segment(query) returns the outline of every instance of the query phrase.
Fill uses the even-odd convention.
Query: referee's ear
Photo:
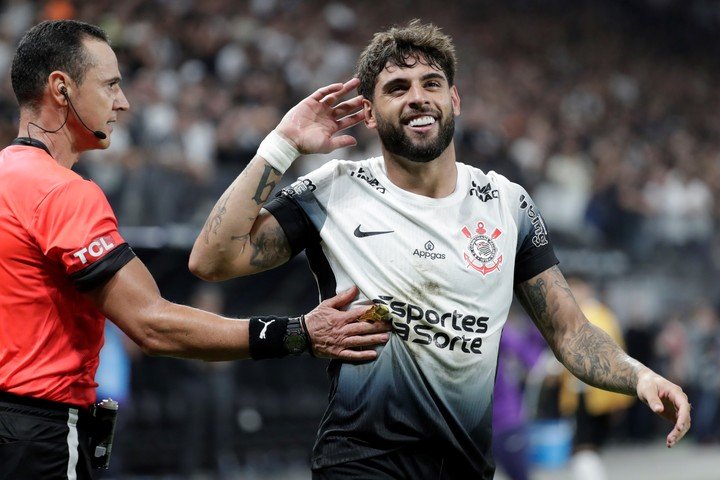
[[[69,85],[69,77],[63,72],[56,70],[49,74],[48,79],[47,91],[49,96],[55,104],[64,107],[68,105],[67,96],[69,92],[67,85]]]

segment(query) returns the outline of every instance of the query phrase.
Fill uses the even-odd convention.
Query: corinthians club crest
[[[463,226],[461,231],[464,236],[470,240],[467,249],[464,253],[464,258],[468,263],[468,267],[472,267],[483,275],[486,275],[500,268],[503,260],[503,255],[498,255],[498,250],[494,240],[498,238],[502,233],[499,229],[495,228],[492,233],[488,235],[484,222],[479,221],[476,226],[474,235],[467,226]]]

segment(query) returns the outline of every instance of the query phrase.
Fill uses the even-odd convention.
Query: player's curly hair
[[[450,85],[454,85],[454,79],[457,60],[452,39],[432,23],[424,24],[418,19],[414,19],[407,26],[401,27],[395,26],[386,31],[376,33],[370,43],[360,55],[357,65],[356,75],[360,81],[358,92],[366,98],[372,100],[377,77],[388,63],[401,67],[411,67],[419,61],[439,70],[443,71]]]

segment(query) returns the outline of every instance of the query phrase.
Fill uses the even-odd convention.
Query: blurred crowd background
[[[302,257],[273,272],[214,285],[202,283],[186,272],[189,250],[214,202],[252,157],[258,145],[289,108],[320,86],[351,78],[358,53],[376,31],[417,17],[441,26],[456,42],[459,61],[457,80],[463,108],[456,130],[457,160],[487,170],[495,170],[526,187],[543,211],[564,271],[590,278],[619,320],[630,353],[686,388],[696,409],[690,442],[711,443],[720,441],[720,271],[720,67],[720,3],[707,0],[460,0],[452,1],[212,0],[38,1],[0,1],[0,140],[5,146],[17,135],[17,113],[8,70],[19,36],[36,21],[49,18],[74,18],[101,25],[109,34],[118,57],[131,110],[118,118],[110,150],[85,154],[75,169],[101,185],[117,214],[123,235],[148,265],[168,298],[231,315],[309,311],[317,302],[315,283]],[[124,401],[121,429],[114,459],[115,473],[224,475],[240,471],[247,476],[293,465],[305,468],[317,424],[326,401],[325,361],[313,359],[287,360],[213,365],[140,356],[111,328],[99,381],[105,390]],[[636,404],[613,431],[614,442],[658,441],[666,427]],[[375,134],[361,126],[353,129],[360,145],[331,156],[358,159],[380,154]],[[299,160],[285,176],[286,182],[328,160],[322,155]]]

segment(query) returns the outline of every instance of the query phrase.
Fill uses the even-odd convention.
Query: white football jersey
[[[497,362],[499,339],[512,301],[514,285],[529,279],[557,263],[542,217],[523,188],[499,174],[457,163],[457,187],[451,195],[443,198],[429,198],[397,188],[387,177],[382,156],[358,162],[333,160],[287,187],[266,206],[284,229],[294,254],[305,249],[323,299],[357,284],[361,293],[352,306],[386,304],[393,315],[393,333],[387,345],[378,348],[378,360],[359,364],[332,362],[330,368],[332,387],[329,406],[323,418],[313,454],[313,468],[379,455],[414,442],[430,441],[458,463],[456,470],[472,473],[474,478],[492,478],[494,467],[490,450],[493,387]]]

